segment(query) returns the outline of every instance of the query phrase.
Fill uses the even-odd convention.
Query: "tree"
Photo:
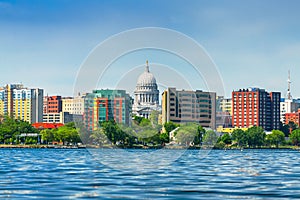
[[[164,127],[167,133],[169,133],[176,128],[180,126],[180,125],[175,123],[171,121],[170,122],[166,122],[164,125]]]
[[[126,136],[125,132],[120,129],[117,124],[114,120],[108,120],[110,121],[105,121],[101,123],[101,128],[102,128],[104,133],[110,141],[114,144],[118,143],[116,142],[124,143]]]
[[[272,133],[267,135],[266,137],[266,141],[271,145],[275,145],[277,149],[279,146],[279,144],[283,144],[285,141],[285,135],[282,131],[278,130],[273,130]]]
[[[92,132],[92,134],[90,136],[91,140],[92,138],[93,143],[97,144],[101,146],[104,144],[108,143],[108,141],[107,137],[104,133],[102,128],[100,128]]]
[[[225,143],[224,144],[228,145],[232,143],[232,141],[231,137],[229,133],[225,133],[221,138],[221,141]]]
[[[285,124],[283,124],[280,120],[280,125],[279,123],[280,127],[279,130],[283,132],[287,138],[288,137],[289,137],[290,132],[290,128],[289,125]]]
[[[247,146],[248,142],[248,136],[246,132],[245,132],[241,129],[235,129],[232,133],[232,140],[236,141],[239,147],[243,147]]]
[[[217,135],[216,134],[213,130],[208,130],[204,135],[203,140],[203,144],[207,146],[213,147],[216,143],[218,139]]]
[[[150,121],[152,125],[157,125],[158,124],[159,112],[160,111],[153,110],[150,115],[149,118]]]
[[[260,127],[255,126],[250,128],[246,131],[248,138],[248,145],[252,147],[262,147],[260,146],[264,145],[266,134],[263,129],[264,128]]]
[[[48,129],[43,129],[45,130],[41,130],[40,133],[42,135],[42,139],[45,144],[45,142],[47,143],[54,141],[54,136],[53,131],[52,131]]]
[[[297,129],[293,131],[292,132],[291,134],[290,137],[291,140],[294,145],[299,146],[300,142],[300,129]]]
[[[199,137],[198,129],[198,125],[195,123],[188,123],[183,125],[175,132],[175,136],[178,142],[180,142],[182,144],[188,145],[194,141],[194,139]]]
[[[162,143],[169,143],[169,133],[161,133],[159,136]]]
[[[298,128],[297,123],[296,125],[293,121],[289,121],[287,125],[288,125],[289,129],[289,131],[290,133]]]
[[[195,136],[196,135],[192,133],[187,131],[188,130],[179,129],[177,132],[176,137],[177,141],[182,144],[187,146],[193,142],[193,140]]]
[[[14,143],[18,137],[21,133],[36,133],[39,131],[33,127],[32,126],[32,125],[25,121],[19,119],[15,119],[11,118],[8,116],[4,116],[2,120],[0,122],[0,142],[3,143]]]
[[[177,139],[179,142],[184,143],[183,140],[186,142],[188,141],[186,140],[190,140],[190,137],[193,137],[191,141],[189,141],[195,143],[193,144],[195,145],[199,145],[202,141],[203,135],[205,134],[205,130],[203,127],[196,123],[187,123],[182,125],[181,125],[179,129],[175,133],[175,135]],[[179,133],[182,135],[178,136],[178,134]],[[181,139],[182,140],[178,140],[180,137]]]

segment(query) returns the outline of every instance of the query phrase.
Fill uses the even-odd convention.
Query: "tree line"
[[[47,129],[39,130],[35,128],[29,123],[23,120],[10,118],[9,116],[1,117],[0,124],[0,144],[35,144],[40,143],[47,144],[51,143],[55,141],[56,142],[65,144],[81,142],[80,138],[79,131],[75,126],[74,122],[68,123],[61,127],[54,129]],[[27,136],[21,137],[25,133],[36,133],[38,136]]]
[[[286,133],[280,130],[273,130],[271,134],[266,134],[263,128],[254,126],[245,131],[238,129],[234,130],[231,134],[227,133],[221,135],[212,130],[207,130],[196,123],[177,124],[173,122],[168,122],[162,125],[158,124],[158,112],[152,112],[149,119],[136,116],[134,117],[130,126],[126,126],[122,124],[118,124],[113,120],[106,121],[99,123],[99,128],[93,132],[88,132],[81,127],[76,127],[74,122],[68,123],[61,127],[53,129],[36,130],[30,123],[17,119],[13,119],[7,116],[3,117],[0,121],[0,144],[34,144],[38,143],[49,144],[56,142],[67,144],[75,144],[80,143],[91,144],[99,146],[114,145],[126,147],[132,147],[136,145],[141,146],[152,146],[160,147],[170,143],[187,146],[199,146],[221,148],[237,147],[238,148],[245,148],[278,147],[284,145],[300,145],[300,129],[297,127],[288,128],[293,131],[288,135],[290,139],[286,140]],[[41,138],[33,137],[19,137],[23,133],[38,133]],[[170,135],[172,131],[175,141],[170,141]]]

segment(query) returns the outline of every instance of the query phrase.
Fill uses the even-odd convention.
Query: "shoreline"
[[[186,149],[191,150],[211,150],[209,149],[218,150],[225,150],[223,151],[230,150],[242,150],[255,149],[284,150],[300,150],[300,147],[294,146],[283,146],[278,148],[274,147],[270,147],[252,148],[215,148],[217,147],[211,148],[205,148],[197,146],[196,147],[176,146],[135,146],[131,147],[121,146],[100,146],[88,145],[84,145],[76,146],[78,145],[73,146],[59,145],[18,145],[4,144],[0,144],[0,149],[145,149],[143,150],[152,149],[160,149],[165,148],[163,149],[178,150],[182,150]]]

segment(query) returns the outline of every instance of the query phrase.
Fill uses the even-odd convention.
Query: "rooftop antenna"
[[[288,81],[287,79],[288,84],[287,97],[288,100],[292,100],[291,91],[291,81],[290,74],[290,70],[288,70]]]

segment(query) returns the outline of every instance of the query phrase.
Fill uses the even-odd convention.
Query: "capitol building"
[[[152,73],[150,73],[148,62],[148,61],[146,63],[145,71],[139,76],[134,94],[134,103],[132,108],[133,114],[139,116],[143,117],[148,118],[153,110],[161,110],[159,104],[159,92],[155,77]]]

